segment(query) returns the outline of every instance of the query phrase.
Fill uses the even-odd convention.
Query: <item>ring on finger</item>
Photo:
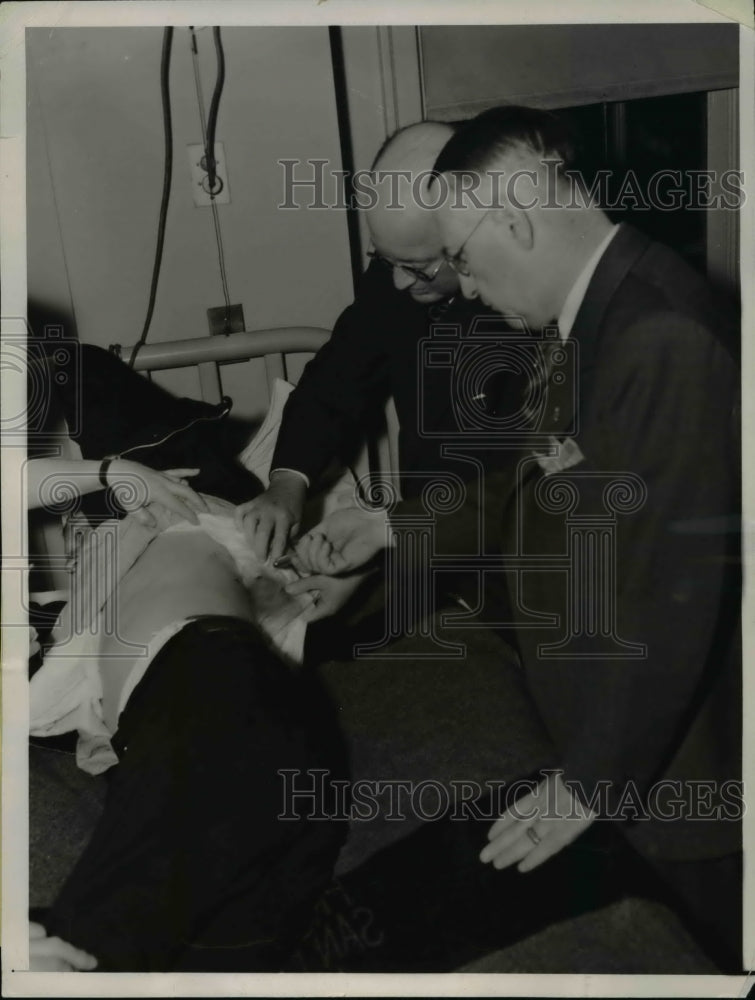
[[[542,838],[538,834],[533,827],[527,827],[526,834],[533,844],[533,845],[538,846],[542,842]]]

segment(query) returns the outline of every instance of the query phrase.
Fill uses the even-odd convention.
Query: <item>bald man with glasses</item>
[[[298,529],[307,492],[316,486],[333,459],[348,460],[379,420],[389,397],[394,398],[399,425],[399,459],[402,496],[417,497],[434,473],[450,470],[466,479],[473,471],[472,465],[441,456],[442,430],[456,431],[448,374],[419,370],[420,341],[430,335],[436,322],[457,326],[465,336],[476,317],[492,315],[478,303],[467,302],[459,293],[458,275],[445,259],[436,216],[426,195],[430,173],[437,155],[453,133],[452,125],[425,121],[405,128],[387,140],[373,162],[377,203],[366,211],[372,246],[368,253],[371,262],[360,283],[355,300],[337,320],[331,339],[309,363],[285,407],[267,492],[239,507],[238,515],[260,558],[279,558]],[[327,581],[328,594],[321,593],[315,619],[332,613],[351,596],[359,581]],[[494,402],[496,379],[490,380],[491,407]],[[400,174],[406,180],[399,188],[395,182]]]

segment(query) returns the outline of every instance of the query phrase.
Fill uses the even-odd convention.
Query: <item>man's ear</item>
[[[492,214],[496,224],[505,227],[506,236],[514,242],[521,250],[530,251],[534,245],[534,230],[531,219],[526,211],[507,205],[493,210]]]

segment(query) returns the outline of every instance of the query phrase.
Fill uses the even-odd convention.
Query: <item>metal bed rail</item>
[[[207,402],[218,403],[223,396],[218,364],[264,357],[268,386],[271,391],[275,378],[285,378],[285,354],[315,352],[329,339],[330,331],[319,327],[297,327],[289,326],[206,337],[146,344],[140,348],[136,356],[134,367],[136,371],[156,371],[197,365],[202,397]],[[129,364],[134,347],[114,345],[111,349]]]
[[[287,326],[224,335],[146,344],[138,351],[134,366],[137,371],[156,371],[197,365],[202,400],[213,403],[219,402],[223,394],[218,364],[264,357],[268,388],[271,393],[276,378],[286,378],[285,355],[294,353],[317,352],[330,337],[330,331],[321,327],[299,326]],[[386,408],[386,431],[373,442],[374,472],[389,472],[398,468],[398,424],[393,404],[390,400]],[[134,348],[116,346],[116,352],[128,364]],[[362,473],[370,468],[365,452],[356,463]]]

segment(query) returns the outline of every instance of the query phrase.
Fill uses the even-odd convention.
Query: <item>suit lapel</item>
[[[591,393],[594,367],[602,321],[611,300],[639,258],[643,255],[650,244],[650,239],[629,225],[621,224],[618,231],[603,255],[593,275],[575,320],[571,335],[578,345],[579,359],[578,412],[583,413]]]

